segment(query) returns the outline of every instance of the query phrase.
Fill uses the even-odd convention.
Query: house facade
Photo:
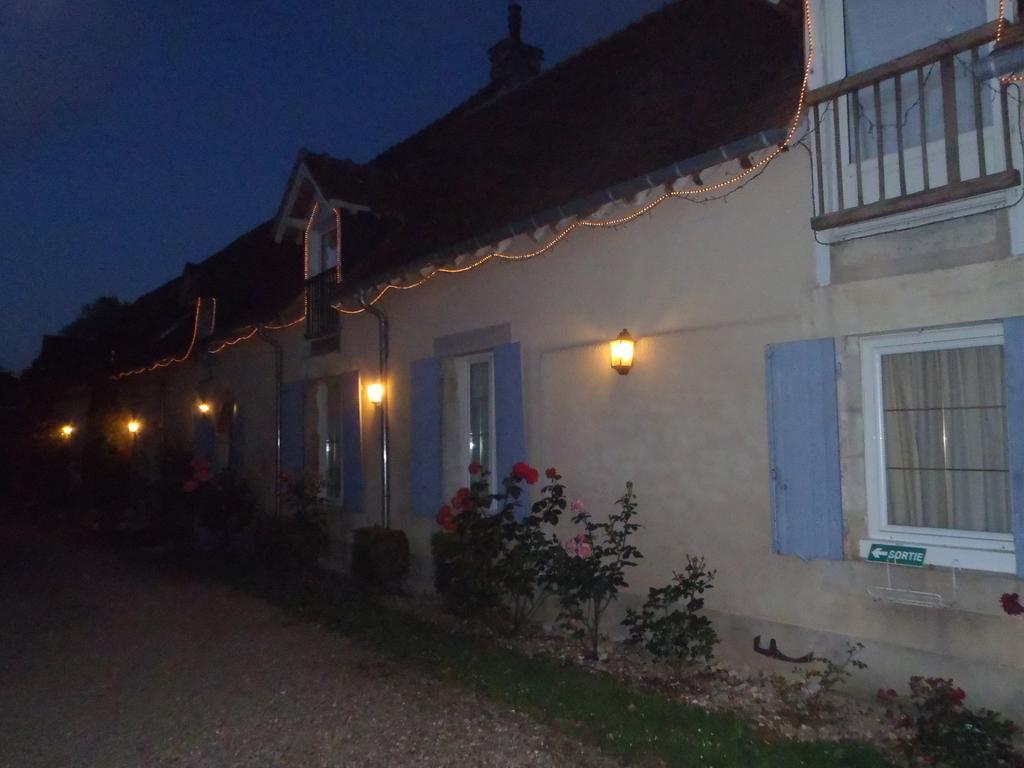
[[[837,656],[848,641],[863,641],[869,669],[854,682],[865,690],[900,684],[912,674],[952,676],[984,703],[1024,715],[1024,651],[998,597],[1021,590],[1024,561],[1024,224],[1019,96],[1015,86],[974,76],[997,40],[1002,50],[1017,45],[1016,9],[984,0],[943,4],[862,0],[801,4],[710,0],[673,4],[544,73],[513,12],[508,37],[491,49],[491,82],[459,108],[365,165],[302,151],[266,235],[306,286],[262,307],[260,316],[208,321],[197,293],[193,327],[211,327],[208,340],[193,333],[185,361],[118,380],[138,410],[162,408],[185,444],[250,478],[264,512],[272,513],[279,470],[318,475],[343,564],[348,531],[384,521],[407,532],[414,555],[412,586],[431,588],[430,540],[438,508],[467,480],[471,461],[502,475],[517,460],[559,468],[572,494],[600,516],[632,480],[639,500],[641,564],[631,573],[626,605],[683,567],[686,553],[703,555],[719,574],[708,601],[729,662],[779,671],[786,666],[753,651],[754,638],[773,639],[787,656]],[[623,376],[609,366],[609,342],[624,327],[637,339],[633,367]],[[247,269],[244,287],[274,280],[269,269]],[[213,421],[195,410],[200,399],[225,417]]]

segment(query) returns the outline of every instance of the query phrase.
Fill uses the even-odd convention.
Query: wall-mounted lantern
[[[374,382],[366,385],[366,392],[368,400],[375,405],[379,405],[382,403],[384,394],[384,385],[380,382]]]
[[[59,432],[61,439],[68,440],[71,438],[75,431],[74,425],[70,424],[65,424],[60,427]]]
[[[616,338],[609,343],[611,367],[621,375],[627,375],[633,365],[635,341],[626,329],[623,329]]]
[[[141,422],[133,418],[127,422],[126,427],[128,432],[133,436],[137,435],[137,434],[141,429]]]
[[[197,409],[200,414],[206,415],[210,413],[212,409],[211,405],[208,401],[200,400],[197,404]]]

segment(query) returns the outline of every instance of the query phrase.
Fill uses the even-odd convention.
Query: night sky
[[[185,261],[199,261],[274,213],[299,147],[364,161],[448,111],[487,82],[487,48],[506,34],[505,0],[356,0],[301,3],[294,0],[4,0],[0,5],[0,217],[4,251],[0,263],[0,366],[17,372],[35,358],[42,333],[55,332],[76,316],[81,305],[103,294],[132,299],[179,273]],[[663,4],[663,0],[524,0],[523,40],[544,48],[546,68]]]

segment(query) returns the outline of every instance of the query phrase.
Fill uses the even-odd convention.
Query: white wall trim
[[[909,229],[1004,208],[1013,205],[1021,193],[1019,186],[1008,189],[996,191],[895,215],[881,217],[857,223],[818,232],[819,237],[827,243],[835,243]],[[1024,227],[1021,233],[1021,247],[1024,248]]]

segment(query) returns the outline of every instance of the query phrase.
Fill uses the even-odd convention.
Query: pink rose
[[[572,502],[571,507],[571,511],[576,514],[581,513],[585,511],[585,504],[581,499],[577,499]]]
[[[565,542],[564,546],[567,552],[572,556],[584,559],[590,557],[593,551],[591,543],[587,539],[584,533],[580,531],[577,535]]]

